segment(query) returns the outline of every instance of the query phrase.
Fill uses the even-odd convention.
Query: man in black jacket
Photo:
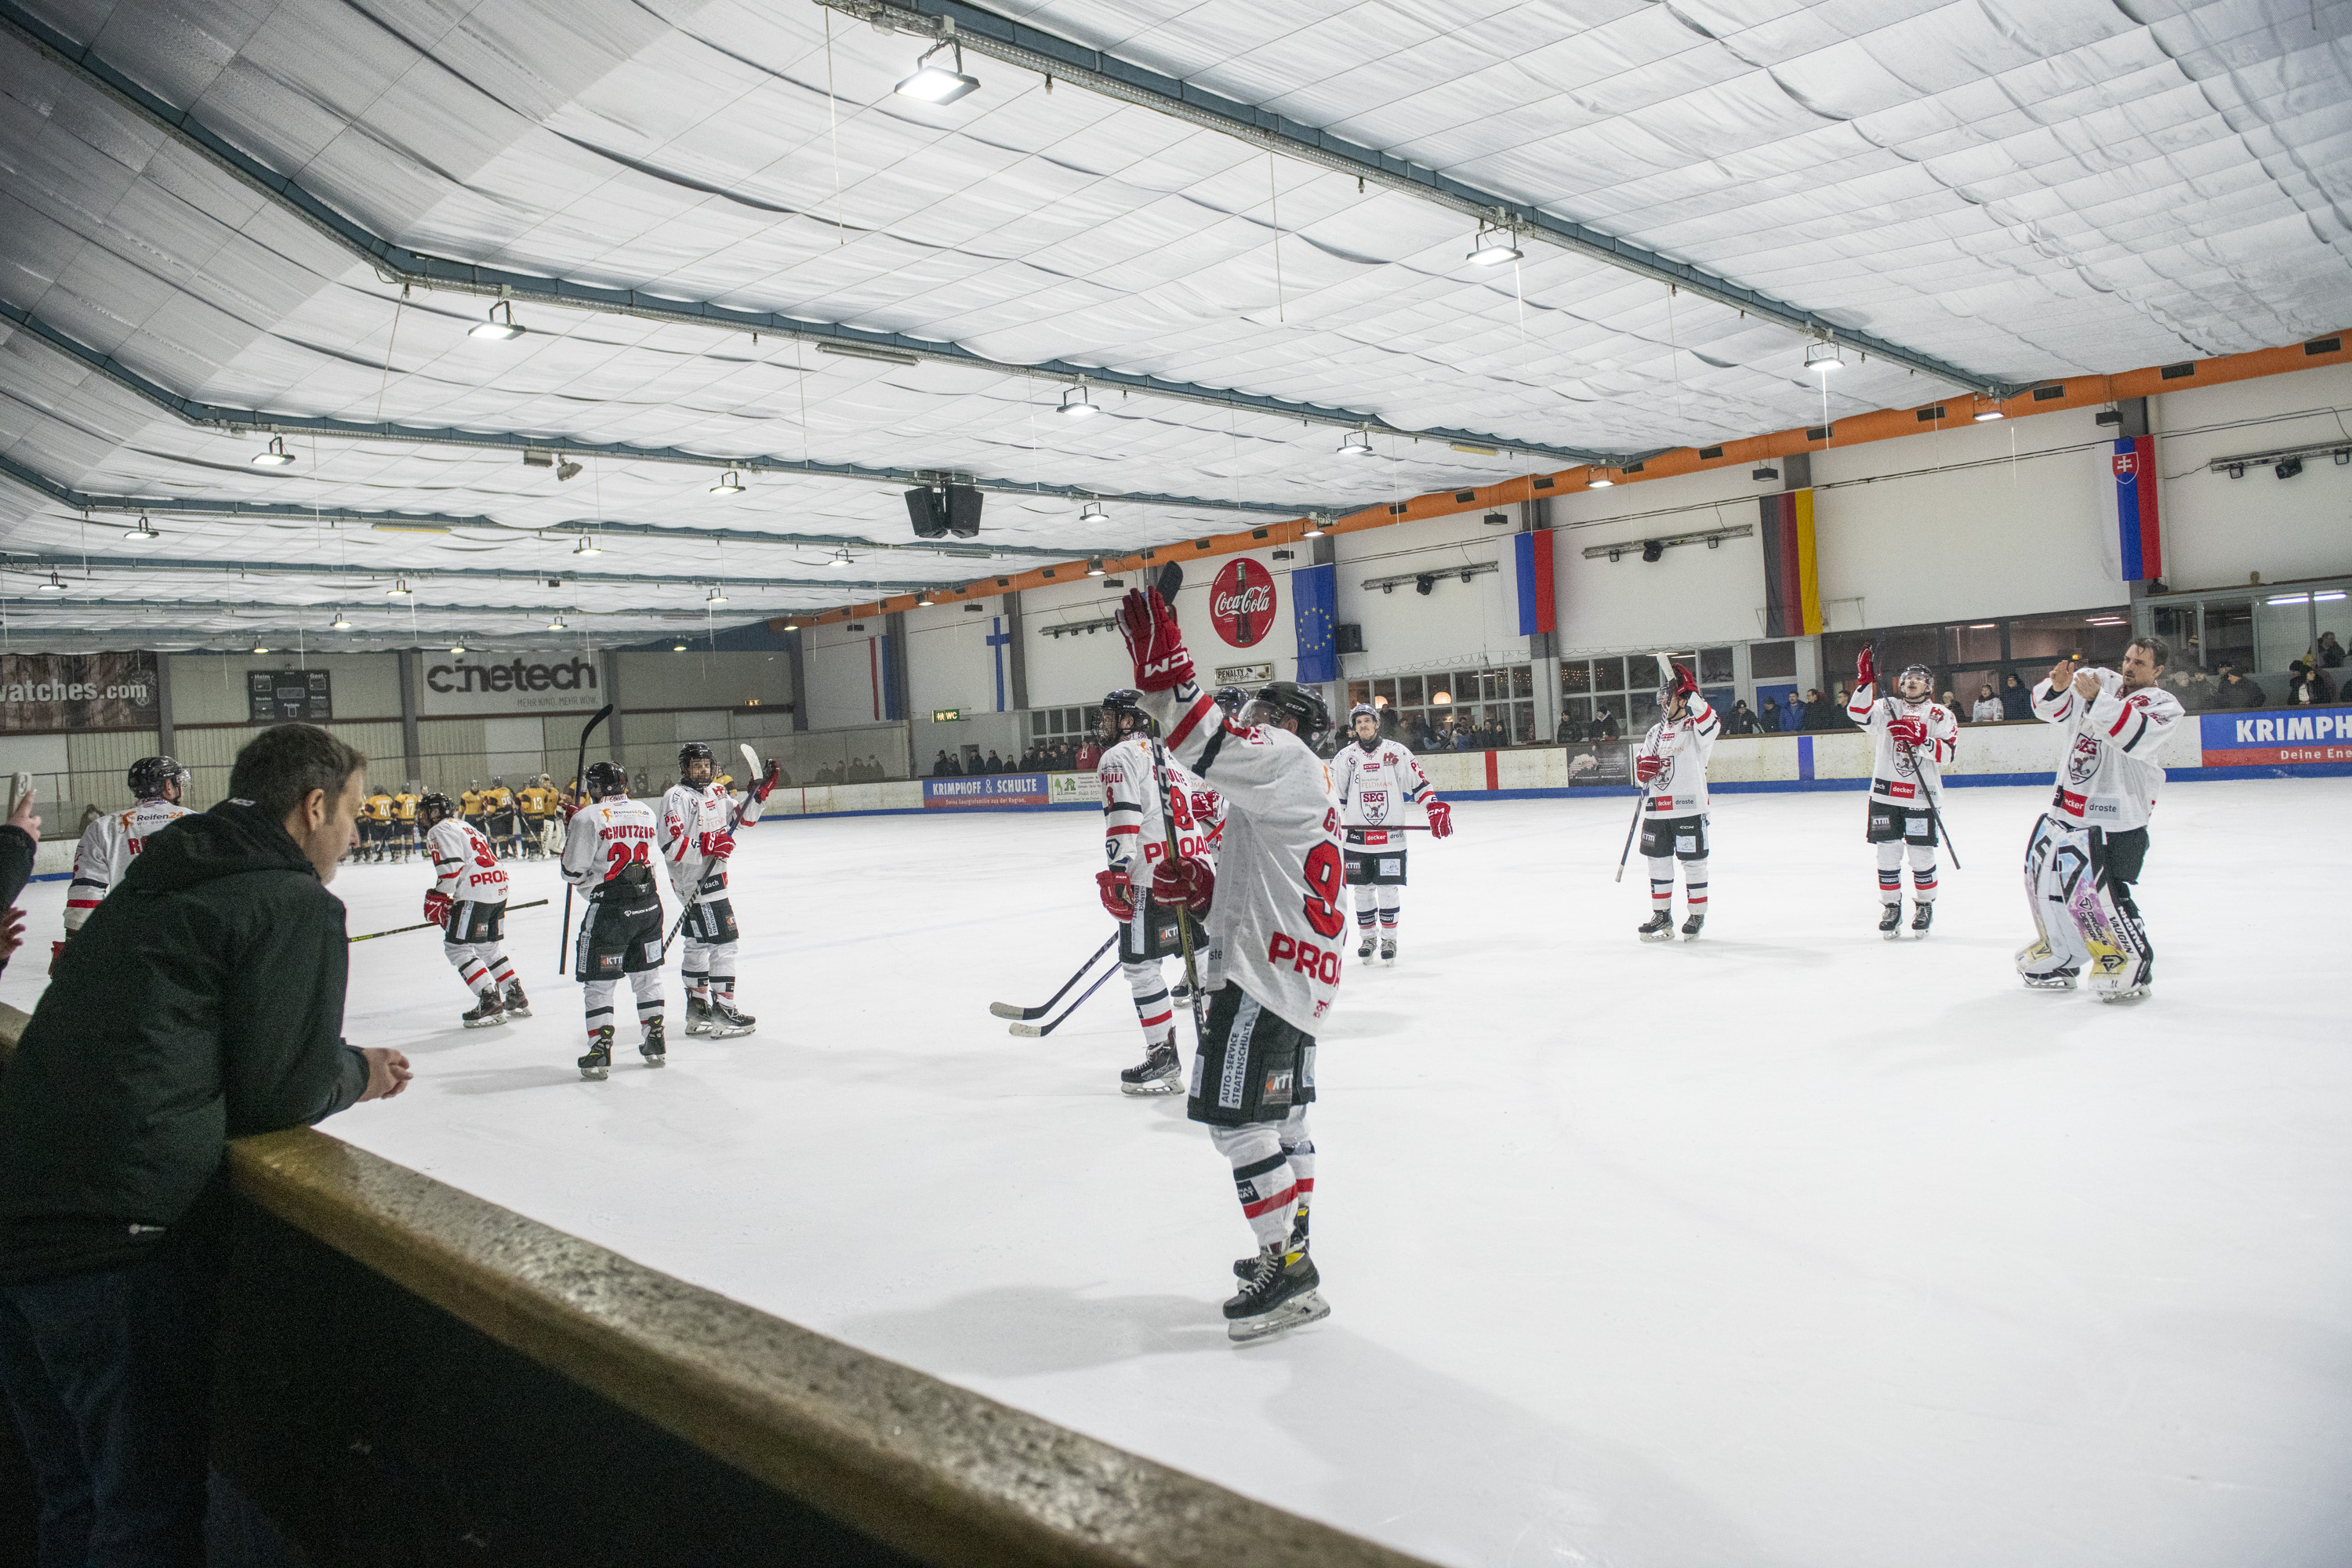
[[[36,792],[30,785],[15,804],[5,825],[0,825],[0,971],[23,943],[26,918],[25,910],[15,907],[15,901],[33,875],[42,818],[35,814]]]
[[[237,755],[227,801],[159,831],[68,949],[0,1082],[0,1373],[41,1493],[39,1563],[201,1565],[212,1345],[221,1274],[226,1138],[314,1122],[357,1101],[398,1093],[409,1073],[399,1052],[342,1044],[347,944],[343,905],[324,888],[351,843],[364,789],[364,758],[320,729],[292,723],[263,731]]]

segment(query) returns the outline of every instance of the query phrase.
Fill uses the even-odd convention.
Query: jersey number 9
[[[1303,877],[1308,890],[1304,904],[1304,914],[1316,933],[1328,939],[1341,934],[1347,920],[1340,902],[1345,891],[1344,866],[1338,847],[1327,840],[1317,845],[1304,861]]]

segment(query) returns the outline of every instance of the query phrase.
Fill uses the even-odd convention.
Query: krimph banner
[[[0,732],[84,731],[152,729],[159,726],[160,713],[155,655],[144,652],[79,655],[0,655]]]
[[[923,805],[928,808],[996,807],[1013,805],[1040,805],[1049,804],[1048,775],[1041,773],[989,774],[925,779]]]
[[[2205,714],[2199,718],[2203,765],[2210,767],[2352,763],[2352,708],[2333,708],[2298,711],[2269,711],[2252,714]]]

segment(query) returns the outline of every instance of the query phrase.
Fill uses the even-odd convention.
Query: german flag
[[[1819,635],[1823,629],[1816,563],[1812,489],[1808,488],[1759,498],[1766,595],[1766,637],[1777,637]]]

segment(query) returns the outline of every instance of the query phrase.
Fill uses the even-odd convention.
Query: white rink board
[[[1883,943],[1859,794],[1740,794],[1717,802],[1711,930],[1698,944],[1643,947],[1640,863],[1612,886],[1628,799],[1464,802],[1454,841],[1416,843],[1399,970],[1350,968],[1321,1049],[1317,1247],[1335,1315],[1286,1341],[1235,1351],[1216,1310],[1247,1237],[1224,1167],[1175,1103],[1122,1099],[1113,1074],[1140,1054],[1130,1005],[1117,979],[1050,1039],[1013,1041],[986,1002],[1041,1000],[1108,931],[1090,881],[1101,853],[1091,816],[1045,813],[791,820],[750,831],[739,858],[749,1039],[674,1043],[660,1074],[624,1049],[609,1083],[581,1082],[578,987],[555,978],[556,907],[509,921],[538,1016],[499,1030],[461,1032],[462,990],[427,931],[355,947],[349,1035],[409,1050],[420,1072],[411,1095],[334,1119],[333,1134],[651,1265],[1266,1500],[1448,1563],[2061,1565],[2337,1563],[2352,1532],[2352,1068],[2332,931],[2352,872],[2344,780],[2176,783],[2160,806],[2142,900],[2160,956],[2156,997],[2132,1009],[2021,988],[2010,963],[2026,931],[2016,862],[2042,792],[1970,788],[1951,797],[1961,851],[1932,942]],[[355,931],[414,921],[425,878],[415,866],[343,872]],[[30,1006],[64,884],[32,888],[33,942],[0,993]],[[2321,963],[2281,963],[2286,928],[2311,914]],[[519,868],[516,900],[561,891],[544,863]]]

